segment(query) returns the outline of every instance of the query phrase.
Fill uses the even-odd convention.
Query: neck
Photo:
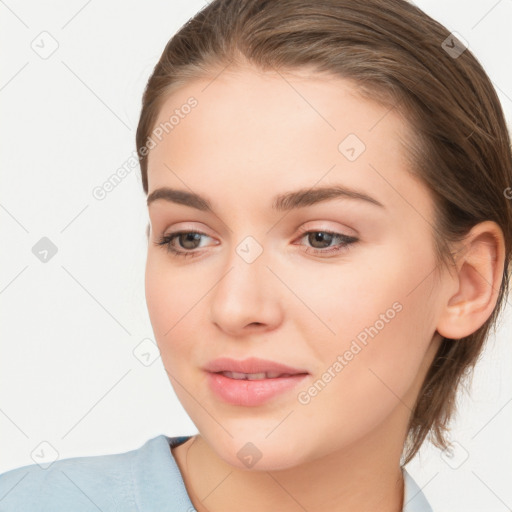
[[[405,435],[403,409],[390,417],[387,422],[348,448],[332,452],[327,455],[291,468],[269,471],[243,470],[228,464],[220,458],[204,438],[199,434],[173,450],[176,459],[192,502],[198,512],[228,512],[242,509],[248,512],[278,509],[282,512],[311,512],[328,510],[334,512],[359,512],[363,511],[402,512],[404,487],[400,461]]]

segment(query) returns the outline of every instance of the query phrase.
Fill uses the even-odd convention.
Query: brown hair
[[[404,465],[413,458],[428,434],[436,446],[446,449],[448,424],[455,411],[455,399],[457,390],[474,367],[491,327],[495,329],[498,316],[508,297],[512,239],[512,201],[507,200],[505,192],[512,184],[512,158],[509,134],[499,100],[487,75],[475,57],[446,28],[413,5],[403,0],[367,0],[360,2],[349,0],[214,0],[192,18],[169,40],[149,80],[143,96],[142,107],[136,138],[144,191],[148,193],[147,164],[147,144],[163,103],[174,90],[197,78],[213,78],[228,65],[242,66],[248,64],[262,70],[291,71],[306,67],[354,81],[363,97],[378,101],[401,114],[411,127],[411,139],[406,148],[412,171],[430,190],[436,206],[433,230],[438,265],[455,264],[451,244],[460,241],[475,224],[487,220],[495,221],[503,231],[505,242],[505,266],[496,306],[487,321],[474,333],[458,340],[444,338],[423,383],[409,422]]]

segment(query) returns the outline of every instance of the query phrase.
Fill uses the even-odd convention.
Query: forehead
[[[153,133],[160,127],[160,137],[152,137],[157,145],[149,151],[148,166],[149,193],[162,186],[183,186],[182,178],[192,187],[207,193],[223,186],[240,192],[250,187],[267,196],[271,187],[276,193],[299,187],[342,183],[348,186],[379,189],[383,201],[396,201],[397,194],[424,195],[425,191],[407,172],[409,165],[406,150],[411,132],[408,123],[393,109],[361,97],[355,82],[325,74],[313,74],[306,70],[291,73],[267,72],[247,68],[221,71],[218,75],[194,81],[173,92],[161,108]]]

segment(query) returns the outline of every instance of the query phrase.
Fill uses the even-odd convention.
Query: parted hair
[[[184,24],[168,42],[146,85],[136,137],[144,193],[148,193],[148,141],[154,129],[162,105],[173,91],[198,78],[214,78],[227,67],[250,66],[265,71],[291,71],[306,68],[352,81],[363,98],[375,101],[401,115],[409,127],[410,139],[404,147],[410,166],[409,171],[427,187],[434,201],[435,211],[432,233],[438,267],[455,265],[453,248],[478,223],[488,220],[496,222],[503,232],[505,243],[505,267],[495,308],[485,323],[472,334],[460,339],[443,338],[426,376],[410,416],[402,463],[409,463],[427,438],[440,448],[447,448],[449,424],[455,413],[457,392],[471,374],[492,328],[496,332],[497,320],[508,298],[512,247],[512,159],[510,137],[500,102],[490,79],[472,52],[443,26],[414,5],[404,0],[213,0]]]

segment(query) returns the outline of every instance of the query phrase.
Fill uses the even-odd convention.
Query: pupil
[[[194,243],[194,242],[199,240],[201,234],[197,233],[185,233],[185,240],[184,244],[182,244],[183,247],[189,249],[193,249],[197,247]],[[192,246],[188,246],[187,244],[188,242],[192,242]]]
[[[309,241],[315,248],[315,243],[318,242],[324,243],[322,244],[320,248],[329,246],[333,235],[323,232],[314,232],[316,233],[311,233],[309,237]],[[312,240],[316,242],[312,244]],[[311,237],[313,236],[313,240]]]

